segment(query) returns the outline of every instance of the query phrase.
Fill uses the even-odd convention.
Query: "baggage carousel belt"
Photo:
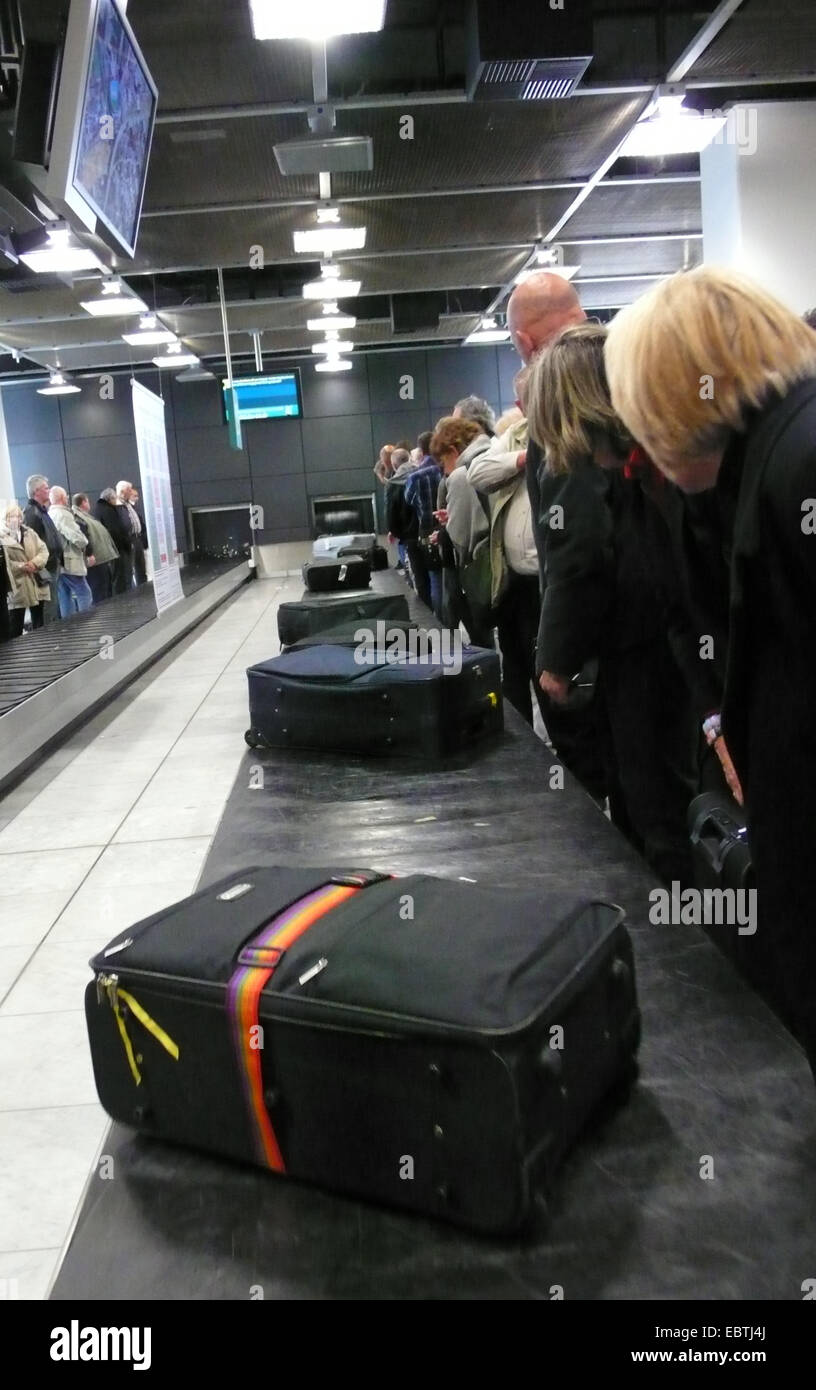
[[[115,1159],[116,1182],[93,1175],[52,1299],[247,1299],[258,1284],[267,1299],[550,1299],[557,1284],[567,1299],[801,1300],[801,1281],[811,1270],[816,1197],[811,1168],[816,1138],[816,1097],[804,1056],[782,1026],[699,929],[649,923],[650,871],[568,774],[562,790],[549,788],[554,755],[510,709],[503,736],[441,766],[279,751],[246,753],[205,867],[201,886],[252,864],[339,864],[432,873],[540,895],[565,886],[624,905],[634,942],[643,1025],[641,1075],[628,1101],[595,1125],[569,1157],[531,1231],[513,1240],[481,1239],[435,1221],[377,1207],[138,1136],[114,1124],[102,1150]],[[700,1176],[705,1155],[713,1159],[713,1180]]]

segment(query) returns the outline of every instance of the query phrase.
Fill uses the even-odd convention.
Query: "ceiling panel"
[[[621,307],[630,303],[658,282],[657,278],[649,280],[637,279],[626,279],[586,283],[577,278],[573,283],[586,310]]]
[[[751,77],[760,77],[770,80],[781,77],[816,77],[816,5],[813,0],[759,0],[746,0],[690,71],[687,80]]]
[[[627,187],[599,184],[563,228],[563,237],[631,235],[647,232],[702,231],[700,181],[671,183],[643,183]]]
[[[305,118],[293,115],[270,118],[250,118],[156,126],[144,204],[147,213],[158,209],[294,198],[317,198],[319,193],[318,176],[282,176],[272,148],[276,141],[303,137],[309,133]]]
[[[570,245],[567,241],[562,242],[566,264],[579,264],[583,276],[604,276],[648,273],[653,272],[671,272],[698,264],[702,257],[702,239],[690,236],[678,239],[646,241],[637,239],[622,243],[607,243]]]
[[[373,136],[375,169],[371,172],[337,175],[332,184],[335,197],[397,191],[469,188],[587,178],[594,172],[636,120],[647,101],[643,96],[596,97],[536,103],[484,102],[412,107],[408,98],[405,105],[373,110],[341,110],[337,118],[337,134],[365,134]],[[413,119],[412,139],[403,138],[406,115]]]

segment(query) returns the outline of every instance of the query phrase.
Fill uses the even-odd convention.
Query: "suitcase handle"
[[[711,810],[704,813],[693,829],[690,836],[691,844],[705,853],[714,872],[720,874],[727,855],[734,843],[746,844],[747,840],[747,827],[741,824],[726,812]]]

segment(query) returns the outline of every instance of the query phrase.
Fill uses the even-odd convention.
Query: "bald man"
[[[571,282],[551,272],[543,271],[531,276],[514,290],[507,304],[507,324],[515,347],[525,365],[550,344],[565,327],[585,321],[587,317]],[[604,802],[608,789],[607,767],[598,728],[598,707],[595,698],[586,709],[578,710],[560,708],[551,698],[552,690],[560,688],[545,671],[536,690],[547,730],[559,757],[597,801]],[[526,478],[542,587],[545,582],[544,548],[540,522],[542,504],[539,477],[543,459],[538,445],[531,437],[526,454]]]

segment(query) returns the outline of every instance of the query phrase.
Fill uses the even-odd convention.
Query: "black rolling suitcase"
[[[337,553],[337,558],[341,559],[357,555],[367,559],[372,571],[381,571],[389,568],[387,549],[378,544],[366,545],[352,543],[351,545],[341,548]]]
[[[417,632],[417,643],[421,640],[419,634],[429,630],[415,620],[409,619],[392,620],[372,624],[367,622],[363,625],[358,621],[342,624],[304,637],[287,649],[299,651],[309,647],[328,645],[356,648],[360,642],[361,626],[371,632],[375,648],[387,653],[394,641],[411,643],[411,634]]]
[[[303,581],[308,591],[316,593],[366,589],[370,583],[371,568],[367,559],[355,554],[345,559],[329,557],[314,559],[305,563],[302,570]]]
[[[634,1076],[639,1023],[631,945],[620,908],[562,893],[542,901],[420,875],[396,878],[369,872],[277,867],[245,869],[122,933],[93,959],[85,1006],[97,1091],[109,1116],[140,1131],[375,1201],[438,1216],[486,1233],[518,1230],[551,1182],[556,1166],[606,1096],[624,1089]]]
[[[469,646],[461,650],[461,670],[451,663],[411,659],[410,652],[399,660],[392,660],[376,647],[376,632],[354,647],[317,645],[284,654],[248,669],[250,725],[245,738],[250,747],[307,748],[374,755],[440,759],[502,729],[503,721],[499,656],[496,652]]]
[[[694,798],[689,807],[688,820],[696,882],[699,889],[747,889],[753,884],[752,864],[744,812],[727,792],[704,792]]]
[[[359,621],[368,624],[378,621],[409,620],[409,610],[405,594],[384,595],[372,592],[349,595],[306,596],[301,600],[282,603],[279,607],[277,619],[279,639],[283,647],[288,647],[308,636],[343,624]]]

